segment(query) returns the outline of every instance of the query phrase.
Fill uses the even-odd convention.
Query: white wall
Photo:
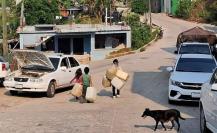
[[[45,33],[40,33],[38,34],[20,34],[20,48],[22,49],[26,47],[27,46],[31,46],[35,44],[36,43],[40,42],[40,38],[43,37],[48,36],[52,36],[56,35],[53,33],[49,33],[43,34]]]

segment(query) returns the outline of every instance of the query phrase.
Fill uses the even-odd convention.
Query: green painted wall
[[[175,15],[178,5],[178,0],[171,0],[171,11],[172,15]]]

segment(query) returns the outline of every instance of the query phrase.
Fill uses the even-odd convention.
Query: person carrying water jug
[[[83,98],[85,98],[87,90],[88,87],[92,87],[93,86],[91,76],[89,74],[89,68],[87,67],[84,68],[84,73],[82,77],[83,79],[83,90],[82,94]]]

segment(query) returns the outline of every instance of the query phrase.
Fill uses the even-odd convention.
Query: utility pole
[[[152,26],[152,22],[151,9],[151,0],[149,0],[149,11],[150,23],[151,28]]]
[[[20,1],[22,2],[21,6],[21,10],[20,23],[21,28],[23,28],[23,27],[25,24],[24,9],[24,0]]]
[[[8,54],[8,50],[7,37],[7,29],[6,14],[6,1],[4,0],[2,0],[2,19],[3,33],[3,48],[2,46],[3,50],[3,55],[5,58]]]
[[[112,5],[111,7],[112,1],[113,0],[110,0],[110,25],[111,27],[112,21],[112,16],[111,15],[112,15],[111,11]]]

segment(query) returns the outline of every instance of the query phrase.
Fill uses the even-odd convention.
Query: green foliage
[[[7,27],[8,35],[7,35],[9,39],[14,38],[14,37],[16,34],[16,32],[15,32],[17,28],[19,20],[19,19],[20,18],[16,17],[15,12],[16,7],[15,2],[14,0],[6,0],[7,12]],[[0,20],[0,38],[2,38],[2,20]],[[2,12],[0,9],[0,18],[2,18]],[[0,0],[0,6],[1,4],[2,0],[1,2]]]
[[[148,1],[146,0],[132,0],[131,4],[132,12],[139,13],[137,14],[142,14],[146,12],[148,12]]]
[[[125,20],[130,27],[131,27],[132,37],[132,47],[133,49],[137,49],[143,46],[152,40],[155,35],[152,34],[151,27],[146,24],[141,23],[140,20],[139,15],[135,13],[131,13],[129,14],[128,14],[126,18],[125,19]]]
[[[138,14],[134,13],[129,13],[125,18],[124,20],[126,21],[128,25],[132,27],[133,26],[139,26],[140,24],[140,16]]]
[[[58,4],[56,0],[50,0],[50,2],[46,0],[26,0],[24,1],[25,7],[25,14],[26,22],[28,25],[43,24],[51,24],[55,22],[55,16],[59,15]]]
[[[190,0],[179,0],[176,13],[175,13],[177,17],[184,18],[184,19],[188,19],[190,17],[190,13],[192,9],[192,1]]]
[[[217,25],[217,1],[215,1],[211,3],[207,3],[206,9],[207,11],[207,15],[204,17],[208,22],[213,23]]]

